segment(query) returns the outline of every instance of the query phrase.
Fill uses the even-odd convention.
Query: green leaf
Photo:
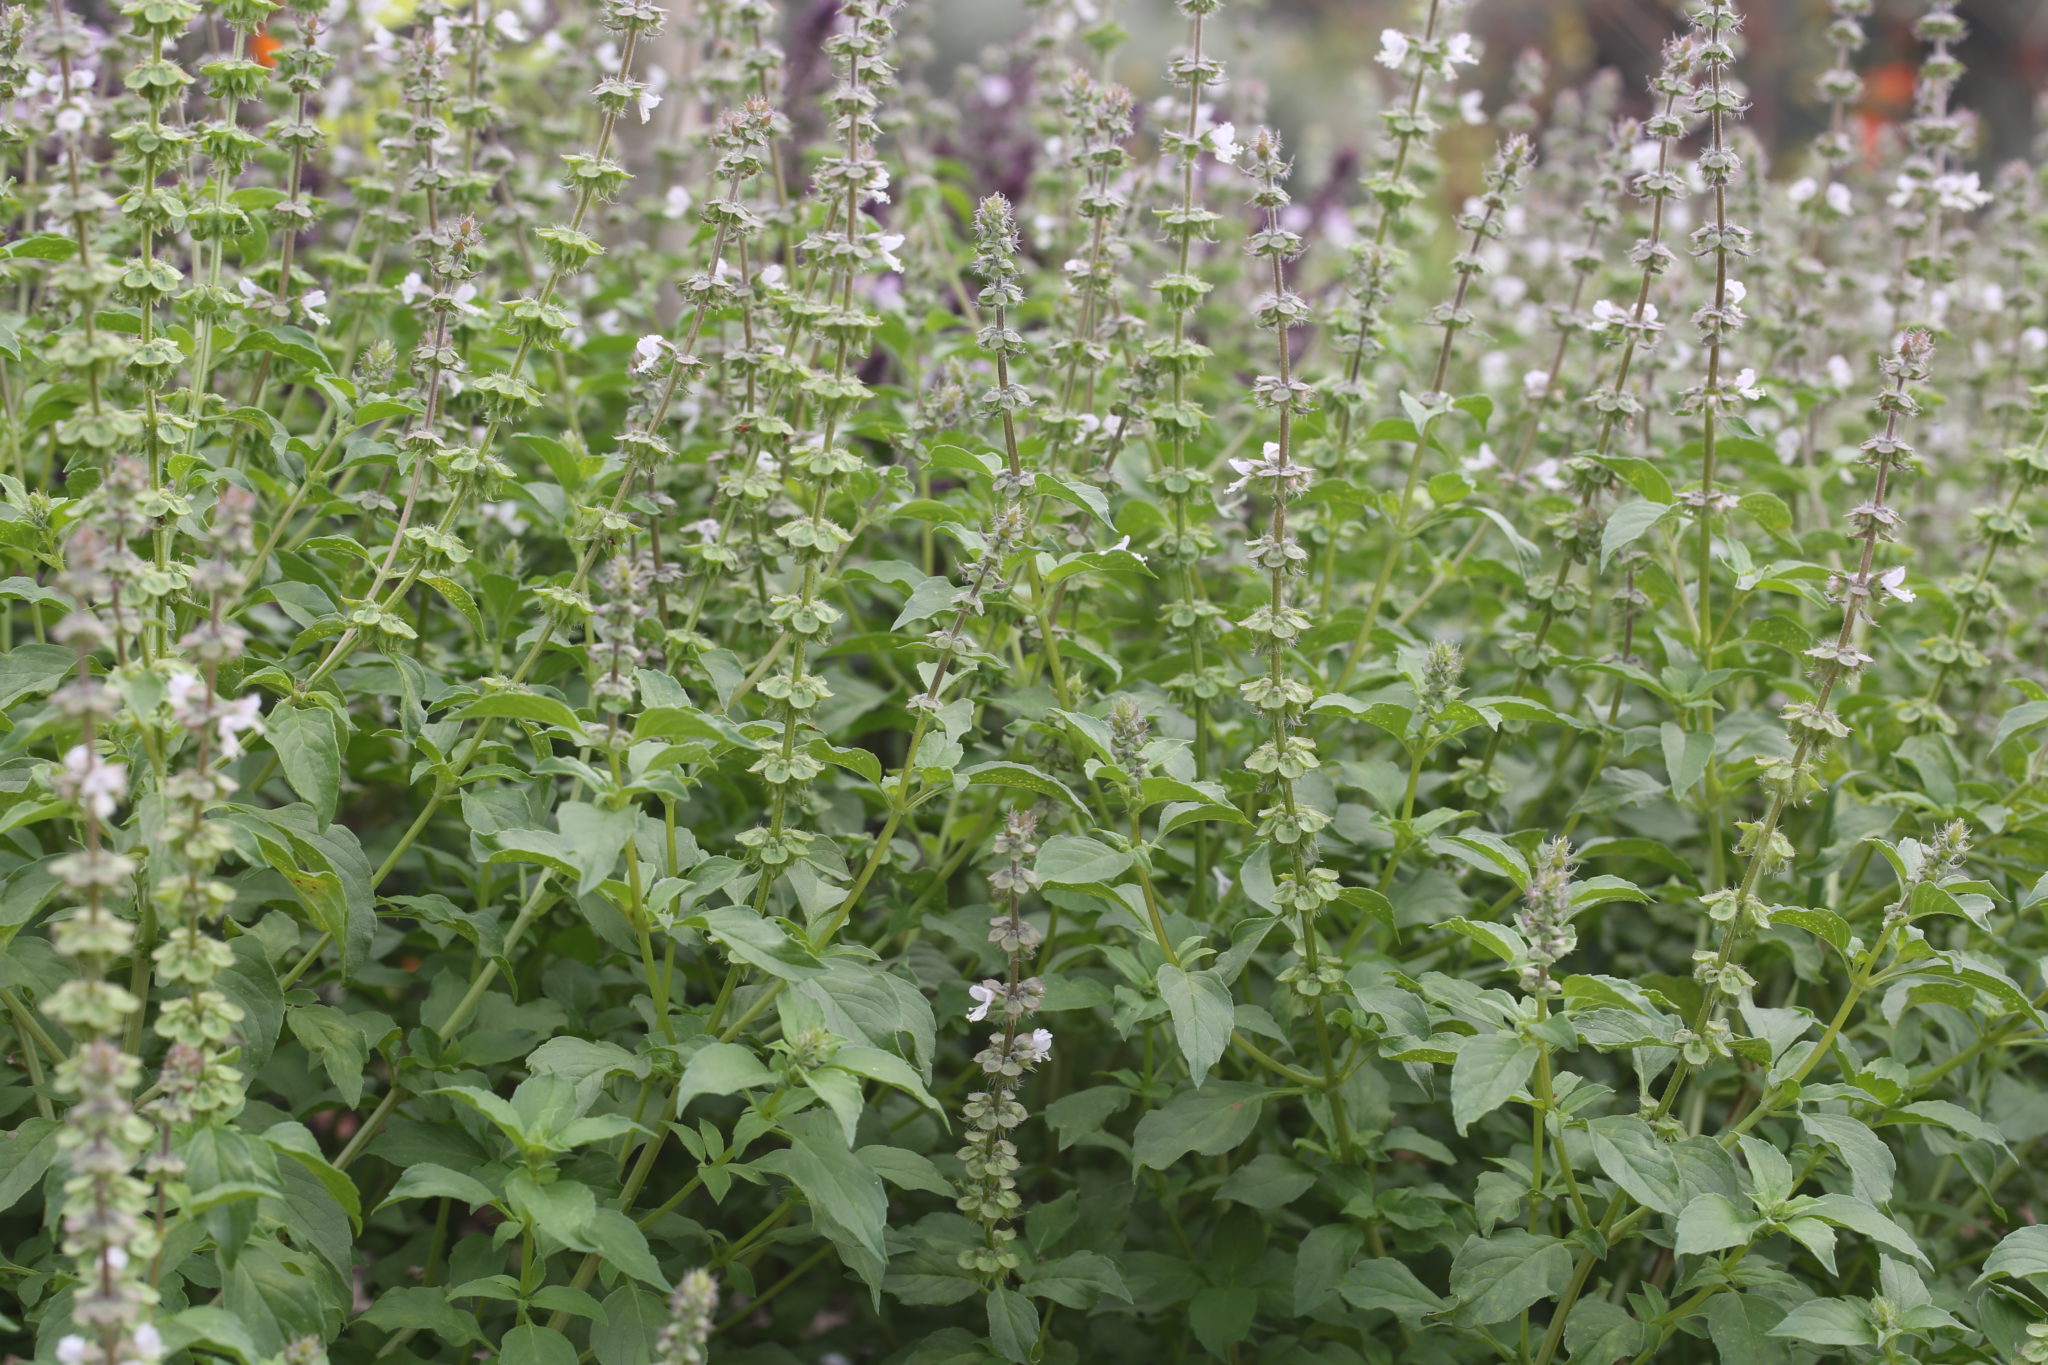
[[[1759,1221],[1749,1216],[1727,1197],[1716,1193],[1700,1194],[1686,1204],[1678,1219],[1674,1249],[1681,1255],[1702,1255],[1747,1245],[1761,1226]]]
[[[422,1162],[407,1167],[379,1208],[407,1199],[448,1198],[456,1199],[473,1210],[495,1204],[498,1199],[488,1187],[475,1177],[432,1162]]]
[[[1229,988],[1213,969],[1190,973],[1173,964],[1164,964],[1158,970],[1157,985],[1171,1013],[1177,1040],[1195,1086],[1200,1087],[1227,1048],[1234,1025],[1234,1008]]]
[[[529,1324],[514,1328],[505,1335],[499,1350],[497,1365],[576,1365],[578,1352],[567,1336],[546,1327]]]
[[[761,1168],[784,1176],[801,1192],[818,1227],[836,1246],[844,1263],[869,1284],[877,1305],[887,1257],[885,1239],[887,1199],[880,1177],[847,1147],[835,1120],[816,1111],[797,1114],[783,1124],[791,1140],[789,1148],[767,1153],[754,1163]]]
[[[1657,1137],[1644,1120],[1634,1114],[1598,1117],[1588,1123],[1588,1133],[1595,1158],[1604,1173],[1640,1204],[1669,1216],[1677,1216],[1685,1204],[1685,1186],[1669,1148]]]
[[[645,1365],[656,1358],[656,1340],[672,1316],[663,1297],[638,1286],[624,1282],[603,1300],[604,1317],[593,1324],[590,1331],[590,1345],[600,1365]]]
[[[296,793],[312,807],[316,819],[324,826],[333,820],[341,779],[340,737],[333,712],[321,705],[298,705],[282,702],[273,707],[266,722],[266,731],[288,783]]]
[[[1630,1361],[1654,1343],[1654,1333],[1650,1326],[1639,1321],[1621,1306],[1590,1295],[1581,1299],[1573,1308],[1566,1324],[1565,1341],[1572,1365],[1613,1365],[1617,1362]]]
[[[1705,731],[1685,731],[1675,723],[1665,722],[1660,727],[1661,746],[1673,797],[1681,800],[1702,779],[1714,750],[1714,735]]]
[[[1116,850],[1090,837],[1062,834],[1053,836],[1042,843],[1035,865],[1036,873],[1044,884],[1058,886],[1077,886],[1110,883],[1129,868],[1133,860],[1129,852]]]
[[[1785,1316],[1770,1332],[1771,1336],[1795,1340],[1816,1346],[1875,1346],[1879,1339],[1863,1303],[1835,1298],[1816,1298],[1798,1306]]]
[[[1846,954],[1852,942],[1853,932],[1845,920],[1831,910],[1788,906],[1772,908],[1773,923],[1781,923],[1805,930],[1828,943],[1839,952]]]
[[[988,1293],[986,1308],[991,1342],[1003,1358],[1018,1365],[1027,1365],[1032,1360],[1040,1329],[1038,1310],[1024,1294],[999,1284]]]
[[[691,917],[686,923],[698,927],[723,946],[732,958],[785,980],[798,981],[818,977],[828,970],[809,949],[777,921],[763,917],[746,906],[733,905],[714,908]]]
[[[1350,1224],[1324,1224],[1313,1228],[1302,1238],[1296,1257],[1293,1281],[1293,1307],[1297,1316],[1306,1317],[1316,1313],[1337,1295],[1348,1266],[1358,1254],[1364,1240],[1363,1229]]]
[[[11,1132],[0,1136],[0,1213],[4,1213],[38,1185],[56,1157],[62,1125],[53,1119],[29,1118]]]
[[[2048,1277],[2048,1224],[2036,1224],[2017,1229],[2004,1237],[1985,1259],[1978,1281],[2004,1276],[2024,1278],[2033,1277]]]
[[[464,706],[450,716],[450,720],[511,719],[562,729],[581,739],[585,733],[583,723],[566,703],[557,698],[530,692],[499,691],[490,693]]]
[[[445,1287],[399,1286],[385,1291],[357,1321],[394,1333],[402,1331],[431,1331],[450,1346],[459,1349],[473,1343],[488,1344],[473,1313],[453,1306]]]
[[[1455,1253],[1450,1280],[1451,1296],[1458,1301],[1457,1319],[1469,1325],[1484,1326],[1508,1320],[1539,1301],[1560,1296],[1570,1278],[1574,1255],[1567,1244],[1557,1239],[1510,1228],[1488,1238],[1472,1237]]]
[[[1216,1192],[1216,1198],[1231,1200],[1264,1211],[1285,1207],[1317,1184],[1317,1175],[1300,1163],[1274,1153],[1263,1153],[1233,1171]]]
[[[363,1033],[348,1016],[329,1005],[293,1005],[287,1012],[286,1020],[295,1038],[319,1060],[347,1104],[352,1108],[360,1104],[369,1045]]]
[[[1083,802],[1065,783],[1030,766],[1006,761],[995,761],[963,768],[959,774],[971,786],[985,786],[1018,789],[1058,798],[1077,811],[1086,810]]]
[[[1138,1165],[1162,1170],[1187,1153],[1212,1156],[1229,1151],[1248,1138],[1258,1121],[1264,1101],[1271,1092],[1264,1087],[1238,1082],[1217,1081],[1196,1091],[1182,1092],[1146,1114],[1139,1122],[1133,1140],[1133,1155]]]
[[[1385,1311],[1410,1328],[1416,1328],[1424,1316],[1442,1311],[1446,1305],[1444,1299],[1421,1282],[1404,1263],[1390,1258],[1360,1260],[1344,1274],[1337,1287],[1344,1300],[1362,1311]]]
[[[483,618],[470,592],[461,583],[445,575],[423,574],[419,580],[430,587],[461,615],[476,635],[482,637],[486,631]]]
[[[1833,1148],[1850,1171],[1854,1195],[1874,1205],[1881,1205],[1891,1199],[1896,1166],[1892,1151],[1875,1132],[1857,1119],[1842,1114],[1806,1112],[1799,1117],[1809,1134]]]
[[[1506,1034],[1469,1036],[1460,1047],[1451,1074],[1451,1106],[1455,1126],[1462,1135],[1475,1120],[1500,1107],[1527,1083],[1540,1053],[1537,1045]]]
[[[1600,554],[1600,564],[1603,570],[1615,554],[1640,539],[1677,510],[1673,504],[1638,499],[1621,505],[1610,514],[1603,530]]]
[[[701,1095],[728,1095],[752,1088],[773,1086],[777,1077],[746,1047],[736,1043],[712,1042],[693,1054],[685,1066],[676,1090],[675,1112],[679,1117],[691,1099]]]
[[[1926,1266],[1932,1266],[1910,1233],[1874,1207],[1860,1199],[1847,1195],[1829,1194],[1814,1198],[1806,1208],[1808,1213],[1861,1235]]]

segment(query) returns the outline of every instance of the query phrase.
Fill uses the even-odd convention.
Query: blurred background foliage
[[[1233,81],[1221,98],[1224,115],[1244,124],[1268,121],[1290,138],[1303,170],[1320,179],[1378,145],[1377,109],[1388,83],[1373,59],[1382,27],[1407,25],[1415,6],[1402,0],[1233,0],[1227,60]],[[1466,8],[1463,26],[1484,41],[1485,59],[1459,86],[1484,90],[1489,111],[1506,102],[1511,67],[1522,50],[1536,47],[1552,62],[1551,88],[1575,86],[1601,67],[1615,68],[1638,101],[1663,41],[1683,28],[1683,6],[1646,0],[1478,0]],[[1981,170],[2027,154],[2043,121],[2035,105],[2048,80],[2048,0],[1971,0],[1957,7],[1971,30],[1958,52],[1966,67],[1956,102],[1982,115]],[[1826,117],[1812,84],[1827,64],[1827,0],[1752,0],[1742,5],[1747,48],[1739,68],[1754,104],[1743,125],[1769,149],[1797,156]],[[1872,153],[1909,110],[1917,48],[1910,26],[1925,7],[1921,0],[1877,0],[1859,65],[1867,78],[1859,128]],[[969,67],[990,104],[1001,104],[1006,71],[976,66],[992,45],[1020,29],[1029,13],[1020,0],[927,0],[940,66]],[[1184,24],[1165,0],[1097,0],[1132,38],[1112,56],[1107,74],[1145,100],[1162,94],[1163,57],[1180,42]],[[1447,147],[1448,164],[1478,161]]]

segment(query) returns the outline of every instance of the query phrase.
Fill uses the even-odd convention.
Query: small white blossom
[[[1381,65],[1398,70],[1407,61],[1411,48],[1411,42],[1407,35],[1395,29],[1389,28],[1383,30],[1380,36],[1381,46],[1376,58]]]
[[[1016,1042],[1016,1055],[1029,1062],[1043,1061],[1050,1053],[1054,1037],[1049,1030],[1042,1028],[1032,1030],[1031,1034],[1019,1036]]]
[[[518,14],[510,10],[500,10],[492,16],[491,26],[501,40],[509,44],[523,44],[530,41],[530,35]]]
[[[1789,203],[1796,207],[1806,204],[1820,193],[1820,186],[1813,177],[1807,176],[1795,180],[1786,188],[1786,196]]]
[[[125,764],[103,760],[89,744],[79,744],[68,750],[63,759],[66,784],[74,799],[103,821],[110,819],[128,791],[128,771]]]
[[[907,269],[900,257],[896,254],[903,246],[906,239],[902,233],[883,233],[871,238],[871,244],[884,268],[892,273],[901,274]]]
[[[1465,91],[1459,98],[1458,106],[1460,117],[1465,124],[1474,126],[1484,124],[1487,118],[1484,107],[1484,91],[1477,89]]]
[[[1854,370],[1845,357],[1836,354],[1828,357],[1825,363],[1825,368],[1829,381],[1838,388],[1848,388],[1854,381]]]
[[[649,88],[643,88],[638,91],[636,98],[636,107],[640,123],[644,125],[649,122],[652,113],[662,102],[662,96]]]
[[[1452,67],[1460,65],[1476,65],[1479,59],[1474,41],[1470,34],[1463,33],[1452,34],[1445,44],[1444,54],[1447,65]]]
[[[1733,380],[1732,388],[1739,396],[1750,401],[1758,401],[1764,397],[1764,390],[1757,385],[1757,374],[1753,368],[1743,368]]]
[[[407,274],[398,287],[402,301],[407,305],[412,305],[419,296],[430,291],[421,275],[415,271]]]
[[[328,300],[327,291],[320,289],[313,289],[302,295],[299,301],[300,308],[308,319],[319,326],[329,325],[330,320],[324,309]]]
[[[1845,183],[1835,182],[1828,186],[1825,197],[1828,208],[1838,216],[1848,216],[1853,208],[1853,193]]]
[[[976,1003],[967,1015],[968,1022],[980,1022],[986,1018],[990,1009],[998,999],[1000,993],[993,982],[984,982],[972,985],[969,989],[970,998]]]
[[[227,704],[216,716],[217,737],[224,758],[231,760],[241,757],[243,751],[240,736],[243,732],[261,729],[261,696],[252,694]]]
[[[692,193],[685,186],[678,185],[667,188],[661,212],[663,217],[672,220],[682,219],[689,213],[694,201]]]
[[[69,1334],[60,1338],[56,1345],[55,1354],[61,1365],[85,1365],[91,1354],[91,1350],[85,1338],[75,1334]]]
[[[1522,381],[1523,394],[1526,400],[1533,401],[1542,399],[1548,395],[1550,387],[1550,376],[1547,371],[1540,369],[1532,369],[1524,374]]]
[[[1207,137],[1212,153],[1219,162],[1234,163],[1244,148],[1236,141],[1234,123],[1225,122],[1217,125],[1208,131]]]
[[[1728,305],[1738,306],[1746,299],[1747,293],[1746,286],[1739,281],[1728,280],[1725,285],[1725,298]]]
[[[1898,566],[1884,572],[1878,579],[1879,586],[1893,599],[1903,602],[1910,603],[1916,600],[1916,594],[1904,586],[1906,571],[1905,566]]]
[[[633,353],[634,359],[628,364],[629,372],[637,375],[649,372],[666,358],[674,354],[674,348],[671,343],[661,336],[650,334],[643,336],[636,342]]]

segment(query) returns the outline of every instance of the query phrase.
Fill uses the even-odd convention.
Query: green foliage
[[[1822,137],[1780,186],[1742,148],[1738,15],[1707,0],[1637,104],[1603,77],[1559,90],[1532,56],[1473,103],[1474,48],[1446,2],[1382,37],[1383,128],[1362,183],[1290,185],[1291,164],[1219,54],[1254,20],[1212,0],[1178,0],[1187,43],[1151,116],[1083,72],[1143,69],[1101,4],[1031,3],[1015,41],[935,94],[914,7],[850,0],[787,61],[765,0],[602,6],[418,5],[395,37],[374,16],[246,0],[131,0],[105,35],[68,10],[0,13],[0,705],[0,1353],[26,1362],[681,1364],[703,1360],[1043,1365],[1133,1359],[1299,1362],[2048,1361],[2047,1080],[2048,734],[2032,514],[2048,481],[2048,189],[2028,167],[1980,181],[1954,92],[1961,21],[1931,4],[1914,116],[1881,166],[1849,140],[1864,4],[1835,0]]]

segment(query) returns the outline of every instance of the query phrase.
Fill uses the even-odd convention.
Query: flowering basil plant
[[[2048,682],[2031,516],[2048,486],[2048,188],[2029,165],[1981,166],[1952,0],[1923,6],[1910,116],[1871,137],[1860,112],[1869,0],[1787,10],[1772,33],[1814,38],[1816,138],[1768,156],[1747,130],[1743,10],[1700,0],[1642,78],[1560,79],[1541,53],[1491,53],[1453,0],[1428,0],[1369,44],[1334,130],[1368,137],[1362,163],[1297,165],[1267,123],[1264,86],[1289,60],[1224,0],[1025,0],[1008,39],[939,82],[922,6],[841,0],[786,18],[770,0],[425,0],[393,7],[313,0],[60,1],[0,11],[0,695],[0,1357],[46,1365],[1102,1362],[2047,1362]],[[1121,25],[1181,35],[1163,67]]]

